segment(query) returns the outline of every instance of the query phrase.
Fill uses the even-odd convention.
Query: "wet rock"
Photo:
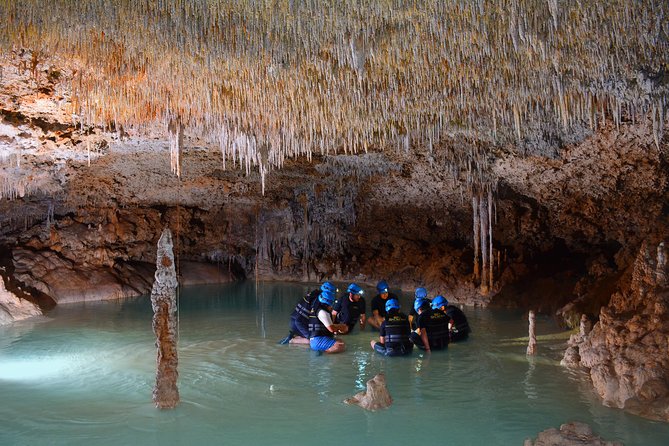
[[[524,446],[624,446],[621,442],[614,441],[612,442],[603,440],[599,437],[593,434],[592,429],[588,425],[578,422],[570,422],[560,426],[560,429],[550,428],[540,433],[534,442],[529,439],[525,440]]]
[[[0,275],[0,325],[8,324],[20,320],[42,315],[41,311],[37,305],[24,299],[21,299],[11,292],[6,289],[4,280]]]
[[[153,330],[156,336],[157,358],[157,366],[156,381],[153,391],[153,400],[157,408],[167,409],[176,407],[180,400],[177,384],[178,374],[177,331],[177,313],[176,290],[178,283],[176,274],[171,231],[166,228],[158,242],[155,278],[151,293],[151,301],[154,314],[152,322]]]
[[[641,416],[658,420],[669,421],[669,321],[666,316],[667,303],[669,299],[669,284],[667,266],[667,241],[644,243],[630,272],[620,283],[620,291],[614,294],[609,305],[601,309],[599,321],[587,335],[587,323],[578,337],[573,337],[563,360],[564,365],[585,367],[589,372],[595,390],[605,405],[621,408]]]
[[[357,405],[367,410],[373,411],[389,407],[392,403],[392,399],[386,387],[385,375],[382,373],[376,375],[366,383],[366,391],[362,391],[350,398],[344,400],[345,403],[353,405]]]

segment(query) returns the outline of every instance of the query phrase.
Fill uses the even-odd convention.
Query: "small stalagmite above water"
[[[366,382],[366,391],[362,391],[350,398],[343,401],[347,404],[357,405],[367,410],[373,411],[389,407],[392,403],[392,398],[387,390],[385,376],[383,373],[379,373]]]

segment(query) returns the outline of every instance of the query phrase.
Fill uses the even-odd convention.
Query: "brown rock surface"
[[[644,243],[633,266],[621,281],[620,290],[613,295],[608,306],[601,309],[599,320],[587,336],[572,340],[571,347],[563,361],[569,365],[579,365],[588,369],[595,389],[606,405],[622,408],[648,418],[669,421],[669,299],[669,271],[667,263],[668,246],[666,241]]]
[[[622,442],[612,441],[606,441],[595,435],[590,427],[584,423],[576,422],[570,422],[560,426],[560,429],[550,428],[540,433],[534,442],[528,439],[524,442],[524,446],[623,446]]]

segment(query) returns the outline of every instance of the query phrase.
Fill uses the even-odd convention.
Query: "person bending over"
[[[337,353],[345,351],[345,345],[343,341],[334,339],[335,333],[346,333],[348,330],[348,326],[344,324],[337,324],[333,323],[332,314],[332,308],[335,298],[335,294],[328,291],[322,291],[318,298],[314,303],[309,315],[309,341],[311,349],[316,351],[330,353]]]
[[[417,319],[417,330],[411,334],[412,342],[419,348],[429,352],[433,350],[439,350],[447,348],[449,340],[448,325],[448,317],[440,310],[431,310],[429,299],[419,298],[414,303],[414,308],[418,314]]]
[[[411,331],[408,318],[404,313],[400,312],[400,307],[398,299],[388,299],[385,305],[384,311],[386,315],[380,327],[378,342],[374,340],[371,341],[371,347],[377,352],[389,356],[399,356],[411,354],[413,348],[413,344],[410,339]]]
[[[449,319],[449,327],[450,341],[455,342],[467,339],[469,334],[471,331],[466,317],[462,310],[453,305],[449,305],[449,301],[440,295],[433,300],[432,305],[432,309],[439,309],[444,312]]]
[[[281,344],[309,344],[309,332],[308,323],[309,313],[314,302],[323,291],[336,293],[336,287],[330,282],[326,281],[321,285],[319,289],[314,289],[308,293],[298,301],[291,315],[289,334],[278,343]]]

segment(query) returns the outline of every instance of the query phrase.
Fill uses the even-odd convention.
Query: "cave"
[[[0,329],[47,317],[62,306],[147,301],[156,269],[156,246],[163,230],[171,230],[179,287],[236,286],[254,303],[260,298],[252,290],[284,286],[300,294],[327,280],[344,285],[354,282],[371,291],[381,279],[406,297],[422,286],[471,311],[515,311],[524,331],[530,310],[561,334],[556,348],[565,371],[584,374],[583,393],[590,393],[605,410],[618,410],[666,426],[669,419],[669,236],[669,141],[667,134],[669,87],[669,5],[651,0],[620,0],[612,4],[547,0],[410,1],[312,0],[189,0],[141,1],[91,0],[82,5],[65,0],[6,0],[0,13]],[[292,309],[276,303],[287,320]]]

